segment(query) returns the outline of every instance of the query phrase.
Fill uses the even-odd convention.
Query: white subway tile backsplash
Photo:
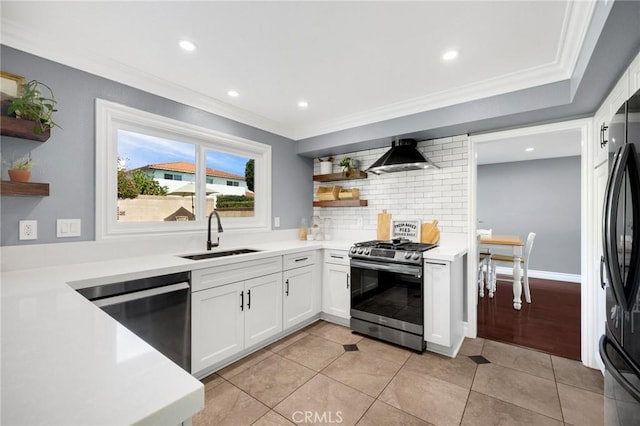
[[[441,232],[467,233],[468,203],[468,139],[466,134],[457,136],[419,142],[417,149],[441,168],[396,173],[378,176],[370,174],[368,179],[330,183],[314,183],[314,191],[321,185],[338,184],[346,188],[359,188],[360,198],[368,200],[368,207],[340,208],[313,208],[314,214],[322,218],[331,217],[334,229],[355,229],[376,231],[377,227],[377,214],[386,209],[395,219],[404,218],[431,221],[437,218]],[[386,152],[389,148],[380,148],[336,156],[334,162],[334,172],[340,172],[338,164],[342,158],[348,156],[361,162],[359,168],[364,170]],[[314,173],[319,174],[319,162],[314,167]]]

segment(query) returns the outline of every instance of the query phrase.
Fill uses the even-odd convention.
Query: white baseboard
[[[571,274],[556,272],[533,270],[529,269],[529,277],[533,278],[537,278],[549,280],[562,281],[568,282],[581,283],[581,275],[577,274]],[[496,269],[497,274],[504,275],[512,276],[513,269],[509,267],[505,267],[497,266]]]

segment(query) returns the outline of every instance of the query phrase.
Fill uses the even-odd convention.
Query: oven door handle
[[[411,275],[420,278],[422,275],[422,268],[414,266],[406,265],[402,265],[390,263],[385,263],[369,262],[352,259],[350,263],[350,267],[373,270],[397,273],[405,275]]]
[[[92,301],[93,304],[99,307],[104,307],[146,298],[178,291],[185,290],[190,288],[189,283],[185,282],[150,289],[106,298]]]

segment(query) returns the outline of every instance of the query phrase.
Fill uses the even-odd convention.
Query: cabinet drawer
[[[349,265],[349,260],[348,251],[344,250],[332,250],[326,249],[328,250],[324,250],[324,263],[336,264],[341,265]]]
[[[289,254],[283,256],[283,270],[287,270],[300,267],[314,264],[316,261],[316,251],[306,251],[302,252]]]
[[[194,292],[222,285],[241,281],[282,271],[282,257],[278,256],[251,261],[235,263],[198,270],[192,271],[192,291]]]

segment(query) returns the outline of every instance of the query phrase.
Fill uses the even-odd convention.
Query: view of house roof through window
[[[252,159],[215,150],[207,149],[204,156],[206,165],[204,172],[196,170],[196,156],[199,146],[187,142],[177,141],[120,129],[118,133],[118,221],[124,222],[191,221],[196,220],[196,200],[203,187],[198,184],[203,178],[205,194],[205,213],[209,214],[214,208],[223,215],[240,216],[252,216],[254,200],[252,168]]]

